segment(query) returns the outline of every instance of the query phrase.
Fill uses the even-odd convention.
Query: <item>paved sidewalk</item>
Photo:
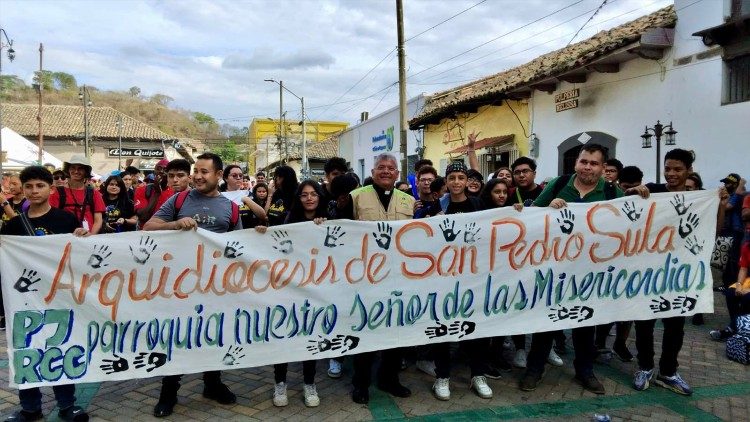
[[[435,400],[430,392],[433,379],[411,365],[402,374],[401,380],[413,390],[413,397],[406,399],[395,399],[373,388],[369,406],[355,404],[349,399],[351,364],[347,360],[344,377],[334,380],[326,376],[327,362],[319,361],[317,381],[321,404],[318,408],[306,408],[302,401],[301,364],[291,364],[289,370],[289,406],[275,409],[271,401],[273,373],[272,366],[224,372],[223,379],[238,396],[238,404],[223,406],[202,398],[202,381],[199,375],[185,375],[175,413],[168,420],[288,420],[292,421],[323,420],[338,421],[400,419],[432,421],[524,420],[575,421],[590,420],[595,413],[607,413],[615,420],[642,421],[721,420],[750,421],[750,368],[727,360],[724,355],[724,344],[711,341],[707,334],[709,329],[726,323],[723,297],[716,295],[717,314],[706,316],[706,325],[699,328],[686,323],[686,338],[680,357],[680,373],[694,389],[693,397],[683,397],[655,385],[645,392],[636,392],[631,386],[635,364],[614,360],[607,365],[597,364],[595,371],[607,390],[605,397],[586,392],[573,382],[572,351],[563,357],[567,364],[561,368],[549,367],[543,381],[535,392],[525,393],[516,388],[521,370],[505,374],[502,380],[488,380],[495,393],[492,400],[482,400],[468,389],[469,375],[465,365],[458,365],[451,381],[452,399],[446,402]],[[134,381],[79,385],[77,391],[78,403],[87,409],[93,420],[157,420],[150,415],[159,395],[159,378]],[[0,376],[0,415],[6,416],[18,407],[17,392],[7,387],[8,371],[4,370]],[[51,389],[44,389],[44,414],[56,414]],[[1,366],[7,368],[6,341],[0,338]],[[628,345],[634,353],[634,329]],[[656,340],[661,340],[661,327],[657,324]],[[656,347],[658,360],[661,345]]]

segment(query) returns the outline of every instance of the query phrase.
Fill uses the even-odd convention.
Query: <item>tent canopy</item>
[[[38,146],[31,142],[8,127],[2,127],[2,150],[7,152],[6,160],[2,164],[3,169],[21,169],[30,165],[37,164],[38,154]],[[62,167],[63,162],[44,150],[42,164],[50,163],[57,168]]]

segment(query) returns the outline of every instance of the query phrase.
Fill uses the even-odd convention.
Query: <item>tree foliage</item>
[[[231,163],[245,160],[244,159],[244,156],[238,147],[236,143],[230,140],[230,141],[225,142],[215,151],[222,159],[223,163]]]
[[[57,90],[68,91],[77,89],[77,82],[74,76],[65,72],[55,72],[47,70],[40,71],[34,71],[33,83],[41,85],[45,91]]]
[[[136,86],[133,86],[129,88],[128,92],[131,97],[135,98],[139,98],[141,94],[141,90],[140,88]]]
[[[166,107],[167,106],[172,102],[174,101],[174,99],[167,95],[158,93],[153,95],[149,98],[149,101]]]

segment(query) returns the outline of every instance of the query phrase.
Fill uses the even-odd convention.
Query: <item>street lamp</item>
[[[86,158],[89,158],[90,154],[89,147],[89,128],[88,109],[92,104],[90,97],[90,92],[86,85],[83,85],[79,91],[79,98],[82,102],[84,107],[84,147],[85,149],[84,153]]]
[[[658,119],[657,122],[654,126],[650,128],[647,125],[644,132],[641,136],[642,140],[642,148],[651,148],[652,146],[651,138],[655,136],[656,150],[656,183],[660,183],[661,169],[661,144],[660,142],[663,135],[665,136],[665,146],[672,146],[676,145],[676,141],[675,136],[678,132],[674,130],[671,122],[667,125],[662,125]],[[668,128],[667,131],[663,129]]]
[[[306,122],[304,98],[297,95],[283,85],[283,81],[277,81],[273,79],[265,79],[264,81],[278,84],[280,93],[280,125],[281,123],[283,96],[283,91],[285,90],[301,101],[301,110],[302,120],[301,124],[302,128],[302,157],[301,174],[303,179],[309,177],[309,172],[307,156],[306,133]],[[288,152],[287,143],[285,139],[285,153],[288,160]]]
[[[10,62],[14,61],[15,56],[15,51],[13,48],[13,40],[8,37],[7,33],[4,29],[0,28],[0,102],[2,101],[2,78],[1,80],[2,72],[2,52],[3,48],[8,47],[7,55]],[[0,103],[0,174],[2,174],[2,163],[6,160],[2,149],[2,104]],[[7,43],[3,43],[3,35]]]

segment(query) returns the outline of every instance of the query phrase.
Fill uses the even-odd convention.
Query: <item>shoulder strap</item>
[[[235,202],[231,201],[231,209],[230,226],[228,230],[228,231],[232,231],[237,224],[239,220],[240,216],[240,212],[239,207]]]
[[[615,185],[611,182],[606,182],[605,180],[604,190],[604,194],[606,199],[608,200],[615,199],[617,196],[617,190]]]
[[[178,193],[175,199],[173,219],[175,222],[178,218],[179,212],[189,194],[190,190],[185,190]]]
[[[150,199],[151,196],[153,191],[153,185],[150,183],[145,186],[145,197],[147,200]]]
[[[66,189],[63,187],[59,186],[57,187],[58,197],[58,208],[63,209],[65,208],[66,202]]]
[[[552,199],[557,198],[557,196],[560,192],[570,180],[572,176],[571,174],[567,174],[561,176],[555,181],[552,192]]]
[[[19,215],[21,221],[25,231],[28,236],[35,236],[36,234],[26,213],[22,211]]]

